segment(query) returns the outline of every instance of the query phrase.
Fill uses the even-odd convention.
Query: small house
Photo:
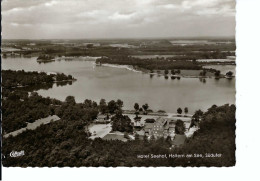
[[[98,115],[96,121],[95,119],[95,123],[98,123],[105,124],[109,122],[110,122],[109,116],[105,115]]]

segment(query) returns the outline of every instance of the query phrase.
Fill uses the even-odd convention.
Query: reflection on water
[[[170,79],[171,77],[167,79],[163,76],[152,76],[148,74],[138,73],[128,70],[120,68],[108,67],[101,66],[95,67],[93,61],[84,61],[80,60],[70,61],[57,61],[46,64],[38,64],[35,57],[33,58],[10,58],[2,59],[2,65],[3,69],[11,69],[15,70],[19,69],[23,69],[27,71],[35,71],[56,72],[70,74],[78,80],[71,85],[65,86],[60,86],[61,84],[56,84],[50,89],[37,91],[41,95],[56,98],[61,100],[65,100],[66,96],[71,95],[75,96],[77,102],[82,102],[86,99],[91,99],[98,102],[101,98],[105,98],[108,101],[114,99],[120,99],[124,101],[124,109],[132,109],[135,102],[141,104],[148,103],[150,108],[154,110],[164,110],[170,112],[175,112],[179,106],[180,108],[189,107],[189,113],[191,113],[198,109],[202,109],[205,110],[214,104],[219,105],[230,103],[235,103],[235,78],[230,80],[226,79],[221,79],[209,78],[202,80],[195,78]]]
[[[50,83],[46,83],[34,85],[22,87],[11,88],[11,90],[20,90],[28,92],[36,91],[41,90],[47,90],[53,88],[54,84],[55,85],[58,87],[69,85],[73,85],[71,84],[75,81],[61,81],[63,82]]]

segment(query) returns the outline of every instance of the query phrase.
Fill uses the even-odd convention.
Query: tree
[[[74,96],[67,96],[65,100],[65,102],[71,105],[75,105],[76,104]]]
[[[121,114],[117,114],[111,118],[112,124],[112,130],[114,131],[127,132],[129,133],[133,131],[133,128],[131,124],[131,119],[127,116],[125,116]]]
[[[84,101],[85,106],[91,108],[92,106],[92,101],[87,99]]]
[[[220,76],[220,71],[218,69],[215,73],[215,76],[218,77]]]
[[[94,108],[97,108],[98,106],[97,102],[93,101],[92,104],[93,109]]]
[[[177,111],[178,114],[182,114],[182,109],[180,108],[178,108]]]
[[[50,115],[54,115],[55,114],[55,110],[52,106],[50,109]]]
[[[164,71],[165,76],[166,75],[170,72],[166,69],[165,71]]]
[[[32,92],[30,96],[33,97],[38,97],[40,95],[36,92]],[[68,98],[69,100],[71,97],[75,98],[72,96],[68,96],[66,99],[66,103]]]
[[[118,109],[122,109],[123,105],[123,101],[119,99],[116,101],[116,103],[118,107]]]
[[[195,111],[194,115],[191,117],[197,121],[199,121],[203,115],[203,113],[200,109],[196,111]]]
[[[186,106],[184,109],[185,114],[189,113],[188,112],[188,108]]]
[[[116,110],[119,110],[118,107],[117,103],[113,100],[112,100],[108,102],[107,109],[109,113],[114,114]]]
[[[105,114],[107,111],[107,104],[105,100],[106,99],[101,99],[99,105],[99,111],[103,114]]]
[[[173,68],[171,71],[172,76],[173,75],[175,75],[175,70]]]
[[[119,109],[115,110],[115,114],[117,115],[121,115],[123,113],[121,109],[117,110]]]
[[[183,121],[181,120],[177,120],[175,126],[175,134],[179,134],[183,135],[185,131],[185,126]]]
[[[206,70],[202,70],[204,71],[200,72],[200,76],[206,76]]]
[[[177,75],[178,74],[182,73],[181,72],[180,69],[176,70]]]
[[[71,80],[73,79],[72,75],[68,75],[68,79]]]
[[[149,107],[149,105],[147,103],[142,106],[145,112],[146,115],[147,113],[147,111]]]
[[[139,104],[137,103],[134,104],[134,108],[137,112],[139,109]]]
[[[140,140],[139,134],[136,133],[135,136],[135,140]]]
[[[189,128],[189,129],[193,127],[194,126],[199,126],[199,119],[195,118],[192,118],[191,121]]]
[[[226,73],[226,76],[232,77],[233,73],[234,72],[230,71]]]

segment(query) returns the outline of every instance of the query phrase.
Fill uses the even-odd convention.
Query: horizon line
[[[225,38],[234,39],[237,37],[234,35],[228,35],[226,36],[184,36],[162,37],[124,37],[106,38],[86,38],[3,38],[2,36],[1,40],[125,40],[130,39],[134,40],[149,39],[194,39],[198,38],[203,39],[216,39]]]

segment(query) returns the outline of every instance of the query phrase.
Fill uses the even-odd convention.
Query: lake
[[[214,78],[207,78],[205,83],[197,78],[184,78],[172,80],[170,79],[167,80],[163,77],[154,76],[150,79],[150,75],[121,68],[101,66],[95,66],[93,61],[86,61],[75,58],[75,61],[66,61],[64,60],[46,63],[37,64],[36,57],[30,58],[13,58],[9,57],[2,60],[2,68],[5,69],[32,71],[59,72],[60,73],[70,74],[78,80],[71,85],[63,86],[54,85],[53,88],[46,90],[39,90],[38,93],[43,96],[64,100],[69,95],[75,96],[76,102],[82,102],[86,99],[90,99],[98,102],[102,98],[106,99],[107,101],[119,99],[123,100],[124,104],[124,109],[132,109],[135,102],[141,104],[148,103],[150,107],[148,108],[155,111],[160,110],[164,110],[168,112],[176,112],[178,107],[189,107],[189,113],[193,113],[195,110],[200,109],[205,110],[214,104],[221,105],[228,103],[235,103],[235,78],[230,80],[226,79],[215,80]]]
[[[218,44],[231,44],[235,42],[229,41],[218,41],[202,40],[174,40],[170,41],[171,44],[176,45],[186,46],[187,45],[203,45]]]
[[[163,58],[169,58],[177,56],[175,55],[131,55],[131,57],[142,59],[148,59]]]

